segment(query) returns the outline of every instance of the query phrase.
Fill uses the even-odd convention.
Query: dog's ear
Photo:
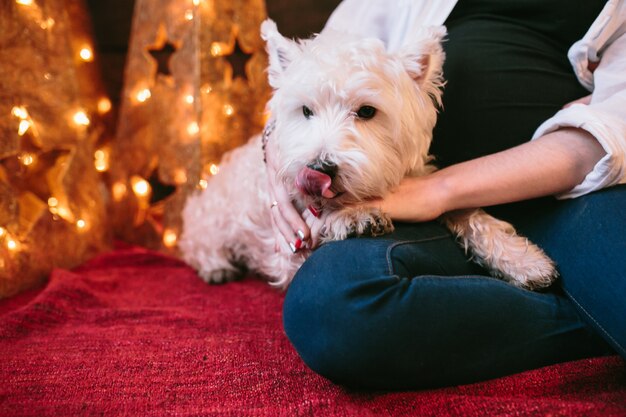
[[[300,48],[297,43],[284,37],[279,33],[275,22],[270,19],[266,19],[261,25],[261,38],[266,41],[266,48],[269,58],[268,77],[270,85],[274,88],[278,88],[280,84],[280,80],[284,72],[293,60],[300,52]]]
[[[443,63],[445,56],[442,46],[443,40],[446,34],[446,30],[444,26],[422,28],[410,37],[411,42],[403,46],[398,53],[406,71],[416,83],[420,89],[426,90],[436,102],[440,104],[441,88],[444,84],[442,70]]]

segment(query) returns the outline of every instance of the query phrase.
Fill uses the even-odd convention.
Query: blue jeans
[[[287,292],[284,304],[284,327],[287,335],[306,364],[315,371],[340,384],[383,389],[401,389],[445,386],[475,382],[569,360],[616,353],[626,357],[626,186],[620,186],[580,198],[566,201],[544,200],[515,205],[515,209],[500,208],[500,214],[515,222],[518,229],[540,245],[557,263],[562,279],[546,292],[529,292],[490,277],[468,259],[448,231],[438,223],[398,224],[395,233],[379,238],[358,238],[326,244],[318,249],[301,268]]]

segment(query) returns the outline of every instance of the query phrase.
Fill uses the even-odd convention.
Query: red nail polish
[[[302,241],[301,239],[297,239],[295,242],[294,247],[295,245],[296,250],[297,250],[301,249],[302,245]]]
[[[317,218],[319,218],[321,211],[316,208],[316,207],[311,204],[311,205],[308,206],[308,210]]]

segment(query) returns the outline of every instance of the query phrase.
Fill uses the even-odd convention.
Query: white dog
[[[442,27],[426,29],[399,53],[388,53],[380,39],[356,39],[340,33],[325,33],[311,39],[297,42],[284,38],[270,19],[260,27],[269,55],[269,82],[275,91],[268,105],[272,119],[264,133],[224,157],[218,174],[211,179],[206,189],[190,197],[183,212],[184,227],[179,246],[184,260],[198,270],[200,276],[207,282],[225,282],[240,276],[245,268],[265,276],[277,286],[286,287],[305,259],[307,251],[295,253],[275,251],[275,238],[272,229],[267,174],[262,147],[272,152],[279,168],[278,177],[289,191],[295,205],[302,211],[309,207],[321,208],[321,220],[325,225],[322,241],[340,240],[353,235],[378,235],[394,230],[389,217],[375,209],[356,208],[345,205],[384,195],[399,184],[403,177],[424,175],[435,170],[428,152],[441,94],[443,53],[441,42],[446,30]],[[460,243],[471,252],[475,261],[488,268],[495,275],[519,287],[536,288],[548,286],[556,275],[553,263],[539,248],[516,234],[511,225],[492,217],[481,210],[469,210],[441,219],[459,238]]]

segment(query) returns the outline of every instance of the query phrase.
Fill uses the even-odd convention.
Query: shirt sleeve
[[[344,32],[361,37],[374,37],[382,40],[389,52],[394,52],[400,49],[407,41],[411,40],[418,29],[425,26],[438,26],[443,24],[457,0],[343,0],[334,11],[327,22],[323,31],[331,30]]]
[[[593,90],[590,105],[576,104],[557,112],[554,116],[546,121],[538,128],[532,138],[535,139],[563,127],[571,127],[584,129],[594,136],[604,148],[606,154],[595,166],[582,182],[570,190],[557,196],[559,199],[574,198],[607,187],[618,184],[626,183],[626,33],[612,42],[603,52],[598,66],[593,75]]]

